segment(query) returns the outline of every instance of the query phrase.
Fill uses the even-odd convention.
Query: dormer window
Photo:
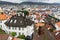
[[[11,20],[10,22],[11,24],[13,20]]]
[[[15,24],[17,20],[15,20],[14,22]]]

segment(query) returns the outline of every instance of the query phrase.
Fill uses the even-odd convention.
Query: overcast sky
[[[10,2],[19,3],[26,1],[38,2],[42,2],[51,3],[60,3],[60,0],[0,0],[2,1],[6,1]]]

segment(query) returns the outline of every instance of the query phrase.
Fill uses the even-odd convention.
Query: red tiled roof
[[[55,36],[56,38],[56,40],[60,40],[60,31],[59,29],[58,31],[56,31],[53,33]],[[59,34],[57,35],[54,34],[58,33],[56,32],[59,32]]]
[[[0,34],[0,40],[7,40],[8,39],[9,35],[5,34]]]
[[[60,27],[60,22],[55,23],[59,26],[57,27]]]
[[[12,40],[21,40],[19,38],[15,38]]]
[[[4,20],[9,19],[12,17],[10,16],[9,16],[4,13],[2,14],[0,14],[0,20]]]
[[[43,23],[38,23],[34,25],[37,27],[46,25]]]
[[[0,20],[5,20],[7,18],[6,15],[7,14],[0,14]]]
[[[46,23],[46,28],[52,28],[52,26],[47,24]]]

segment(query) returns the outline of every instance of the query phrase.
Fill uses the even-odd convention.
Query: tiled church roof
[[[33,24],[33,21],[29,20],[31,19],[28,19],[25,17],[21,15],[20,16],[17,15],[13,16],[12,15],[11,19],[4,23],[8,26],[11,27],[24,27],[29,26]]]

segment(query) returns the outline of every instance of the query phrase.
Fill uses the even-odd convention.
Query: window
[[[10,21],[10,22],[11,23],[13,20]]]
[[[17,20],[15,20],[14,22],[15,24]]]
[[[21,29],[24,30],[24,28]]]
[[[14,30],[14,27],[11,28]]]
[[[10,30],[10,27],[9,28]]]
[[[17,28],[18,27],[15,27],[15,31]]]
[[[20,26],[19,29],[20,31]]]
[[[21,34],[24,35],[24,33]]]
[[[19,35],[21,34],[20,32]]]

